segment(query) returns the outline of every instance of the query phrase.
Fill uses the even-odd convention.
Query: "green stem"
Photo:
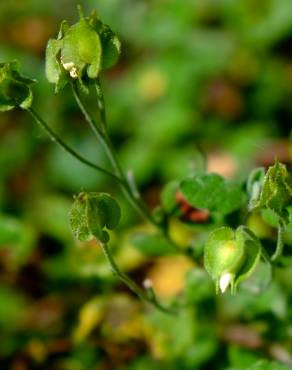
[[[102,141],[102,133],[96,122],[86,108],[80,96],[80,94],[78,90],[78,87],[76,83],[73,83],[71,84],[74,97],[81,111],[92,130],[98,139]]]
[[[95,82],[95,86],[98,100],[98,108],[100,112],[102,126],[105,131],[107,125],[106,122],[106,114],[104,98],[103,92],[100,81],[98,78]]]
[[[117,175],[122,178],[126,186],[126,182],[124,178],[123,172],[112,148],[104,127],[104,121],[102,121],[101,128],[97,123],[88,110],[82,100],[76,83],[72,83],[72,88],[74,97],[81,111],[90,127],[96,136],[103,146],[106,153]]]
[[[263,258],[267,263],[271,264],[271,258],[267,252],[266,251],[264,247],[261,247],[261,253],[263,257]]]
[[[166,240],[174,246],[179,253],[182,253],[181,249],[177,246],[175,242],[169,237],[168,228],[167,226],[165,227],[157,222],[147,207],[146,207],[144,202],[138,189],[135,184],[133,176],[125,176],[118,159],[116,156],[112,143],[108,135],[107,130],[107,122],[105,106],[103,91],[101,85],[100,81],[98,78],[95,82],[95,86],[97,95],[98,107],[100,114],[100,129],[102,133],[102,136],[105,142],[105,148],[107,152],[109,158],[116,172],[124,181],[124,187],[125,193],[127,197],[135,208],[152,224],[162,233]],[[83,105],[82,110],[87,110]],[[86,117],[91,115],[87,112]]]
[[[141,200],[140,198],[137,198],[136,194],[133,194],[132,190],[117,158],[110,139],[107,133],[106,124],[106,116],[102,91],[97,88],[98,92],[98,106],[100,111],[101,123],[102,124],[98,125],[86,107],[82,100],[76,84],[72,84],[73,93],[77,103],[86,120],[93,131],[99,140],[102,144],[116,174],[122,180],[120,183],[127,198],[134,208],[145,218],[156,227],[158,226],[152,215]]]
[[[278,229],[277,242],[276,249],[274,253],[271,258],[271,262],[275,262],[282,256],[284,244],[283,237],[285,229],[285,227],[284,225],[280,220],[278,224]]]
[[[145,218],[156,227],[160,228],[160,225],[157,224],[151,213],[145,205],[137,188],[133,189],[128,177],[126,177],[117,158],[111,141],[108,135],[107,130],[107,122],[105,106],[104,97],[100,81],[98,78],[95,82],[98,104],[100,115],[101,128],[106,145],[107,149],[107,153],[112,164],[115,169],[117,174],[122,178],[123,178],[126,186],[126,192],[128,193],[128,197],[131,198],[132,203],[136,203],[136,208],[138,208]]]
[[[39,125],[46,131],[53,141],[57,142],[64,150],[80,162],[86,165],[107,175],[111,177],[120,183],[122,183],[122,181],[119,177],[103,168],[89,161],[80,155],[76,152],[63,141],[47,124],[32,108],[28,108],[27,110],[32,116]]]
[[[169,314],[175,314],[178,312],[173,309],[165,307],[159,302],[153,290],[152,286],[145,291],[139,287],[136,283],[120,270],[112,256],[106,243],[100,243],[101,246],[112,271],[113,275],[120,279],[123,283],[127,285],[131,291],[132,291],[142,300],[146,301],[150,303],[157,308],[162,311]]]

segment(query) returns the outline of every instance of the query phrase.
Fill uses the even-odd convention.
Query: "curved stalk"
[[[28,108],[27,110],[38,124],[46,131],[52,140],[58,143],[60,147],[61,147],[69,154],[77,160],[82,163],[111,177],[120,183],[124,183],[122,179],[116,175],[97,165],[89,161],[80,155],[65,143],[47,124],[32,108]]]
[[[280,220],[278,226],[277,242],[276,249],[274,253],[271,257],[271,261],[274,262],[275,262],[282,256],[284,245],[283,236],[285,231],[285,227],[283,223]]]
[[[115,172],[116,176],[122,179],[120,183],[127,198],[134,208],[145,218],[152,224],[157,227],[159,227],[157,223],[150,212],[146,207],[142,201],[140,197],[133,193],[132,190],[117,158],[110,139],[107,133],[106,126],[106,116],[103,97],[101,90],[99,91],[98,96],[99,105],[101,121],[99,126],[86,107],[81,98],[76,84],[72,84],[72,88],[74,96],[78,105],[86,120],[98,139],[102,144],[109,159]]]
[[[83,103],[79,93],[78,88],[76,83],[72,83],[71,85],[74,97],[81,111],[89,125],[92,130],[96,136],[101,142],[102,140],[102,134],[96,122],[90,114]]]
[[[136,283],[125,274],[121,272],[108,248],[107,243],[100,243],[104,254],[109,264],[112,271],[113,275],[120,279],[123,283],[127,285],[131,291],[132,291],[142,300],[146,301],[154,306],[158,309],[166,313],[171,314],[175,314],[178,312],[174,309],[170,308],[164,306],[159,302],[157,297],[152,287],[153,286],[146,287],[147,290],[145,291],[139,287]]]
[[[157,223],[148,209],[145,205],[138,190],[136,186],[132,187],[131,181],[134,182],[133,175],[129,182],[129,178],[125,175],[117,158],[111,141],[108,135],[107,130],[107,122],[105,106],[104,97],[100,81],[98,78],[95,82],[95,86],[97,95],[98,107],[100,114],[100,118],[101,128],[106,145],[107,149],[107,153],[112,164],[115,169],[117,174],[122,177],[126,185],[128,195],[140,210],[146,219],[155,226],[161,229],[160,225]],[[160,230],[163,231],[164,236],[166,231]]]

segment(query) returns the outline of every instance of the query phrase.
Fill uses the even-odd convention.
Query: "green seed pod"
[[[289,215],[287,209],[288,206],[292,205],[292,176],[287,170],[286,166],[277,161],[276,161],[274,165],[269,168],[264,178],[261,192],[259,198],[257,202],[255,202],[254,208],[268,208],[272,210],[281,218],[283,222],[287,224],[289,220]]]
[[[87,193],[81,192],[75,199],[70,212],[70,223],[74,236],[81,241],[90,241],[95,238],[105,243],[109,241],[109,236],[107,232],[104,228],[111,230],[118,226],[121,214],[119,205],[116,202],[109,194],[103,193]]]
[[[50,82],[55,84],[55,91],[57,92],[61,89],[71,80],[78,80],[86,92],[89,80],[97,78],[101,70],[113,66],[118,60],[120,53],[120,43],[118,39],[108,26],[103,24],[97,17],[96,13],[92,13],[89,17],[84,17],[80,8],[80,21],[70,27],[65,20],[62,24],[57,39],[50,39],[47,46],[46,57],[46,72],[47,78]]]
[[[248,278],[253,271],[260,258],[260,244],[254,234],[245,227],[241,226],[235,231],[227,227],[222,227],[212,232],[209,237],[205,247],[204,260],[205,267],[208,272],[216,283],[216,291],[225,292],[229,285],[231,286],[231,292],[235,293],[237,286],[239,282]]]
[[[114,32],[113,32],[109,26],[103,23],[98,19],[97,19],[96,15],[92,15],[91,22],[92,25],[100,37],[102,46],[102,64],[101,69],[107,69],[112,67],[118,62],[121,52],[121,44],[118,38]]]
[[[33,97],[31,85],[37,81],[22,76],[19,72],[19,67],[18,62],[14,61],[12,62],[0,63],[0,111],[8,111],[13,109],[16,107],[20,107],[26,109],[30,107],[32,103]]]

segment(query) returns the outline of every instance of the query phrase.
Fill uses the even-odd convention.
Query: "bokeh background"
[[[138,230],[152,230],[126,202],[117,186],[105,176],[86,168],[57,147],[23,111],[0,114],[0,369],[25,370],[41,369],[60,370],[143,370],[246,369],[258,359],[272,359],[292,367],[291,279],[292,271],[288,264],[278,271],[272,284],[260,296],[243,291],[235,296],[215,296],[213,284],[202,268],[188,259],[171,255],[151,257],[131,245],[131,235]],[[79,2],[87,13],[96,8],[103,21],[114,29],[122,41],[122,54],[119,65],[102,75],[109,123],[109,129],[124,168],[132,169],[147,205],[152,209],[158,204],[161,190],[171,180],[184,178],[203,166],[206,157],[209,170],[244,181],[252,167],[271,164],[276,157],[291,167],[292,69],[292,1],[288,0],[88,0]],[[73,99],[70,89],[66,89],[56,96],[45,78],[44,69],[45,46],[48,38],[56,36],[61,20],[66,19],[72,23],[77,20],[77,2],[72,0],[1,0],[0,5],[0,61],[19,60],[26,75],[36,79],[34,107],[64,139],[94,162],[108,166],[104,153],[85,123]],[[122,220],[111,246],[119,265],[140,284],[146,277],[151,278],[158,295],[166,301],[180,294],[189,304],[176,318],[158,312],[139,300],[113,278],[96,243],[82,244],[74,240],[69,227],[68,214],[74,194],[83,191],[105,191],[115,195],[122,209]],[[191,240],[194,248],[201,248],[204,232],[173,219],[171,230],[174,238],[183,246]],[[255,216],[249,223],[264,238],[275,239],[276,229]],[[288,254],[292,239],[288,232],[286,238]],[[91,109],[96,112],[96,102],[92,98]]]

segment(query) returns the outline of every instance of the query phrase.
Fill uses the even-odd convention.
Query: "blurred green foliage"
[[[0,367],[4,369],[96,370],[100,369],[129,370],[164,369],[171,370],[283,370],[292,368],[291,254],[292,240],[291,226],[285,235],[285,255],[281,267],[275,269],[273,282],[265,290],[253,280],[247,281],[237,295],[215,296],[211,280],[202,268],[172,254],[171,245],[168,253],[159,253],[160,242],[153,233],[146,244],[144,232],[152,231],[129,206],[112,180],[81,165],[61,150],[20,110],[0,114]],[[292,0],[106,0],[79,1],[87,14],[94,8],[117,34],[122,41],[122,56],[118,65],[103,75],[110,131],[125,169],[131,168],[150,208],[158,205],[160,191],[167,182],[201,172],[206,155],[209,170],[241,181],[254,166],[267,166],[277,158],[291,167],[292,73]],[[61,20],[77,21],[77,0],[40,1],[32,0],[8,0],[0,2],[0,61],[20,59],[26,76],[36,79],[34,104],[54,129],[82,153],[103,166],[109,166],[104,153],[87,129],[68,89],[55,96],[51,85],[45,80],[44,59],[47,40],[56,36]],[[113,278],[96,243],[77,243],[71,234],[68,215],[73,194],[83,190],[108,192],[115,195],[122,210],[121,225],[112,236],[111,247],[120,266],[139,282],[150,276],[158,294],[166,301],[182,298],[186,307],[175,317],[165,315],[140,302]],[[175,219],[171,225],[171,234],[182,247],[188,244],[190,255],[199,255],[212,225],[194,227]],[[273,249],[276,233],[273,213],[255,213],[248,218],[249,227]],[[269,284],[270,272],[263,266],[261,272]],[[96,112],[95,101],[89,101],[92,112]]]

